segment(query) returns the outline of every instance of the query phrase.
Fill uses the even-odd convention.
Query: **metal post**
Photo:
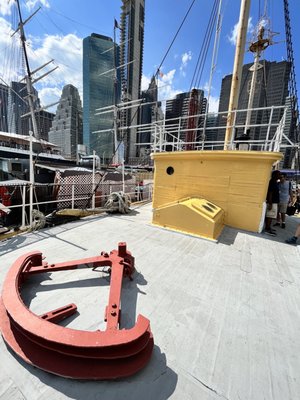
[[[158,136],[157,132],[158,128],[156,123],[155,122],[154,129],[154,139],[153,148],[153,152],[156,153],[157,149],[156,150],[157,144],[157,134]]]
[[[267,131],[265,143],[264,150],[267,151],[268,143],[270,132],[273,116],[274,106],[272,106],[270,114],[269,122]]]
[[[26,186],[25,184],[22,188],[22,225],[21,225],[23,229],[25,226],[25,219],[26,211],[25,207],[26,201]]]
[[[93,192],[92,201],[92,209],[95,209],[95,159],[96,153],[94,149],[93,152],[93,161],[92,178],[92,188]]]
[[[166,133],[165,127],[166,117],[166,113],[164,113],[163,126],[161,130],[160,128],[159,143],[159,152],[162,152],[163,146],[163,137]],[[167,142],[167,137],[166,135],[165,141]],[[165,148],[164,149],[165,151]]]
[[[179,121],[177,135],[177,150],[179,150],[180,138],[180,133],[181,125],[182,117],[179,117]]]
[[[118,150],[117,152],[118,147],[117,143],[118,139],[118,133],[117,116],[118,112],[117,111],[117,106],[115,106],[114,109],[114,151],[113,162],[114,164],[118,164],[119,163],[118,154]]]
[[[159,129],[159,152],[162,152],[162,148],[163,134],[161,126]]]
[[[33,220],[32,214],[33,210],[33,191],[34,179],[33,160],[33,153],[32,142],[33,132],[31,131],[29,131],[30,140],[29,165],[30,163],[29,168],[30,183],[29,192],[29,224],[31,228]]]
[[[72,197],[71,202],[71,208],[74,209],[74,203],[75,191],[74,184],[73,182],[71,189],[71,193]]]
[[[125,171],[124,162],[124,158],[122,161],[122,183],[123,193],[125,193]]]

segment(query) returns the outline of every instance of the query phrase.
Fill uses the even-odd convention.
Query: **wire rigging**
[[[194,72],[191,82],[190,89],[191,92],[192,87],[199,87],[207,55],[214,27],[217,19],[218,0],[215,0],[213,5],[208,24],[206,30],[204,38],[199,54]]]
[[[156,71],[155,76],[157,76],[158,75],[163,64],[163,62],[164,62],[176,39],[182,27],[190,12],[195,2],[195,0],[193,0],[189,7],[176,33],[172,40],[172,41],[167,50],[159,66]]]

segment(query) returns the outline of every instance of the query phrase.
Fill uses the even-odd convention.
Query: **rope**
[[[44,214],[38,210],[34,209],[32,212],[32,223],[31,227],[29,227],[28,231],[31,232],[44,228],[46,224],[46,218]]]
[[[130,197],[126,194],[123,192],[114,192],[110,194],[110,195],[104,206],[107,212],[119,212],[123,214],[127,214],[129,212],[130,202]]]

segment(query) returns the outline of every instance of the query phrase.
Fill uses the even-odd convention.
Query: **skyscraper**
[[[166,101],[166,116],[165,127],[167,132],[170,132],[167,135],[167,141],[171,143],[172,142],[176,142],[179,140],[186,141],[186,137],[188,124],[189,108],[189,104],[190,100],[191,92],[185,92],[176,95],[175,99],[171,99]],[[196,94],[196,107],[195,114],[191,115],[197,115],[204,114],[207,102],[207,100],[204,96],[204,91],[200,89],[192,89]],[[203,117],[197,117],[195,124],[197,127],[196,131],[195,140],[200,140],[201,134],[199,130],[203,124],[204,120]],[[169,151],[173,151],[174,149],[173,145],[169,145],[167,149]]]
[[[13,81],[9,90],[8,99],[8,132],[26,135],[29,135],[29,131],[33,131],[31,116],[29,113],[29,107],[28,103],[26,99],[28,95],[27,88],[25,83],[15,82]],[[34,90],[35,97],[34,106],[36,110],[40,108],[40,102],[38,98],[38,94],[36,90]]]
[[[8,86],[1,84],[0,85],[0,131],[7,132],[8,132],[8,96],[9,90]]]
[[[51,128],[53,121],[55,117],[55,114],[47,111],[45,110],[39,110],[36,114],[36,120],[38,129],[40,136],[41,139],[48,141],[48,134]]]
[[[82,143],[82,109],[81,100],[77,88],[70,84],[63,87],[61,98],[49,133],[49,141],[61,148],[63,155],[67,158],[73,159],[75,160],[77,156],[77,145]]]
[[[123,0],[122,8],[120,24],[121,24],[120,45],[121,84],[122,90],[122,101],[126,102],[136,100],[140,98],[141,88],[141,83],[143,60],[144,32],[145,8],[145,0]],[[131,157],[135,157],[139,154],[136,146],[137,138],[137,128],[131,128],[124,133],[125,157],[127,163]],[[122,126],[136,126],[140,117],[138,116],[139,110],[138,106],[125,110],[121,116],[121,122]]]
[[[144,125],[151,124],[155,122],[163,121],[164,116],[161,107],[161,103],[157,101],[158,95],[158,91],[157,84],[155,76],[153,76],[149,85],[148,89],[142,92],[142,96],[143,101],[141,104],[139,116],[140,117],[139,124]],[[145,129],[143,126],[138,130],[137,142],[140,144],[138,148],[140,157],[144,157],[150,153],[151,143],[152,139],[151,134],[153,134],[153,131],[151,131],[150,127]]]
[[[277,62],[262,61],[263,67],[257,71],[257,81],[255,87],[253,106],[252,108],[259,108],[275,106],[284,106],[288,95],[288,84],[290,69],[290,65],[287,61]],[[238,109],[242,110],[248,108],[249,92],[252,76],[250,69],[253,64],[245,64],[243,67],[238,105]],[[223,78],[221,89],[219,107],[219,112],[228,111],[229,100],[232,75],[228,75]],[[251,115],[251,125],[268,124],[270,116],[270,109],[268,110],[261,110],[253,111]],[[265,140],[267,135],[268,127],[252,127],[248,132],[251,140]],[[273,109],[272,123],[277,125],[282,117],[283,109]],[[246,112],[237,113],[236,123],[241,125],[245,124],[246,116]],[[219,115],[218,126],[226,126],[226,119],[224,115]],[[218,140],[224,140],[225,134],[225,130],[222,129],[218,131]],[[244,128],[236,129],[235,138],[244,134]],[[274,133],[276,128],[275,126],[270,129],[270,138]]]
[[[91,153],[95,150],[98,155],[102,158],[111,159],[114,149],[114,136],[113,125],[114,127],[113,113],[107,113],[100,115],[95,115],[97,109],[115,104],[115,93],[114,87],[115,79],[115,64],[118,60],[117,56],[115,61],[115,54],[114,43],[111,38],[94,33],[83,40],[83,141]],[[118,89],[116,95],[116,101],[119,101]]]

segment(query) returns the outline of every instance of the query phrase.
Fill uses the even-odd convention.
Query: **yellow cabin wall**
[[[168,203],[187,197],[197,197],[206,199],[223,209],[225,214],[224,223],[229,226],[255,232],[259,230],[260,222],[262,218],[263,204],[266,198],[267,189],[273,164],[282,159],[282,154],[277,152],[235,151],[186,151],[182,152],[156,153],[151,155],[155,162],[153,204],[154,210]],[[168,175],[166,171],[168,167],[173,167],[174,171],[173,175]]]

